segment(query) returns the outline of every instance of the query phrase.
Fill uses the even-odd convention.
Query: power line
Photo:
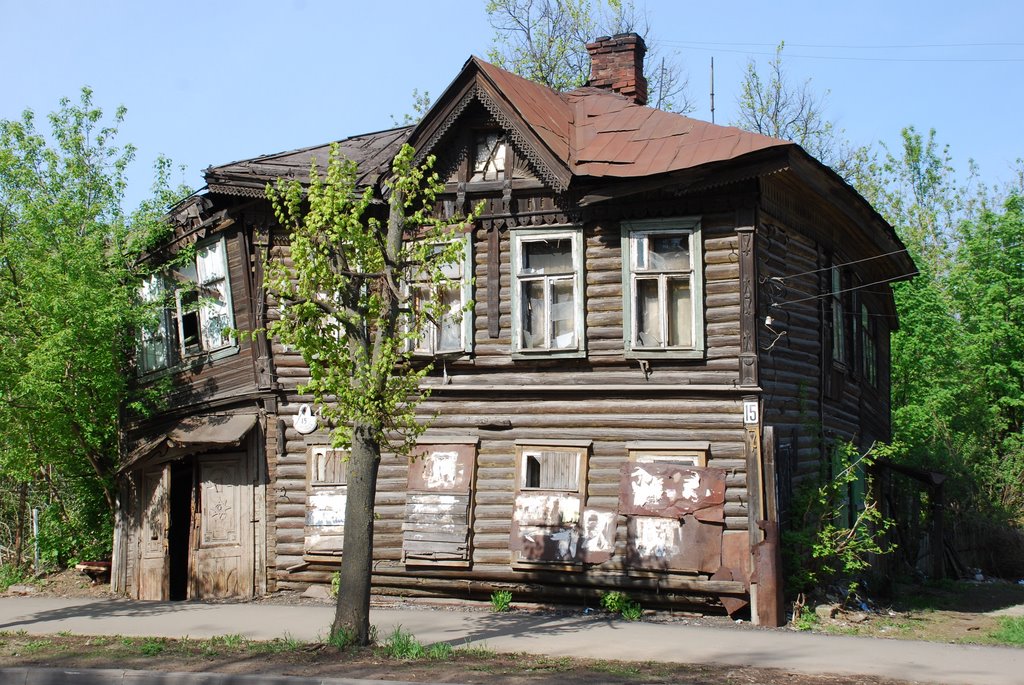
[[[785,58],[811,59],[840,61],[895,63],[1011,63],[1024,62],[1024,57],[1000,58],[914,58],[884,57],[868,57],[800,54],[786,52]],[[680,48],[713,52],[723,52],[748,55],[766,56],[773,57],[777,53],[724,48],[704,47],[695,44],[677,43]],[[662,41],[667,44],[670,41]]]
[[[946,48],[975,47],[1024,47],[1024,43],[1004,42],[948,43],[920,44],[890,44],[860,45],[805,44],[784,42],[785,46],[818,49],[923,49]],[[736,46],[778,47],[778,43],[738,42],[687,41],[658,40],[662,43],[666,44],[685,45]]]
[[[883,258],[894,255],[909,252],[906,247],[901,249],[875,256],[832,265],[817,269],[784,276],[777,276],[767,277],[772,280],[781,281],[807,275],[818,273],[836,268],[839,268]]]
[[[835,291],[831,291],[802,298],[775,303],[771,303],[771,306],[778,307],[795,304],[818,299],[834,297],[836,295],[863,289],[876,285],[888,283],[904,279],[915,275],[910,273],[897,276],[851,287]]]

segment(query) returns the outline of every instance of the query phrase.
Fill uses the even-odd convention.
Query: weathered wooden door
[[[170,494],[170,465],[165,465],[154,470],[144,471],[142,475],[141,527],[138,592],[139,599],[148,600],[167,600],[169,596],[169,554],[167,536],[169,528]]]
[[[253,523],[253,491],[246,454],[234,454],[199,458],[196,465],[199,470],[199,494],[194,533],[193,557],[190,566],[190,596],[195,599],[252,596],[254,574]]]

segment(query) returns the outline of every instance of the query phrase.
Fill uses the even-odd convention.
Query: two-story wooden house
[[[448,186],[439,206],[452,215],[484,201],[484,213],[466,238],[460,285],[445,294],[454,309],[472,299],[469,315],[443,319],[415,353],[435,361],[421,415],[434,418],[412,461],[384,456],[378,486],[373,581],[379,592],[485,597],[495,589],[510,588],[517,599],[583,599],[616,588],[651,603],[721,602],[735,612],[762,589],[761,613],[772,613],[781,573],[759,521],[777,522],[796,483],[828,467],[828,441],[847,438],[863,446],[889,437],[889,337],[897,322],[889,284],[916,271],[894,231],[849,185],[795,144],[646,107],[642,38],[626,33],[592,43],[593,77],[586,87],[560,94],[472,57],[418,125],[342,139],[341,152],[359,164],[361,184],[376,189],[400,143],[410,142],[422,157],[432,153]],[[340,561],[347,468],[299,387],[309,373],[299,355],[260,335],[239,340],[232,330],[260,330],[276,313],[261,284],[265,259],[288,259],[287,234],[276,225],[263,190],[275,178],[305,178],[311,157],[327,163],[327,144],[209,168],[206,189],[170,212],[175,234],[151,259],[175,261],[142,286],[143,297],[166,303],[162,320],[142,332],[137,366],[142,383],[169,383],[166,411],[128,424],[115,547],[114,588],[137,598],[244,597],[327,582]]]

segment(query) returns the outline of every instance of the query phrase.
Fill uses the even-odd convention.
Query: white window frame
[[[585,313],[584,300],[584,260],[582,228],[571,226],[547,228],[543,230],[531,229],[515,229],[511,230],[512,248],[512,282],[511,286],[512,322],[512,352],[514,357],[527,358],[536,356],[555,357],[582,357],[586,355]],[[572,267],[569,272],[557,274],[526,274],[522,268],[526,244],[565,239],[571,240]],[[573,347],[559,348],[552,345],[550,315],[550,290],[553,282],[571,278],[573,283],[573,316],[575,343]],[[533,281],[543,281],[545,290],[546,314],[544,346],[526,347],[523,338],[525,333],[524,316],[527,316],[522,290],[524,284]]]
[[[632,441],[626,443],[626,449],[629,461],[640,463],[670,463],[699,468],[707,467],[710,449],[710,441]]]
[[[168,339],[169,323],[167,310],[162,305],[165,295],[165,285],[163,276],[157,272],[145,277],[139,287],[139,298],[142,303],[153,308],[152,314],[156,320],[140,326],[137,355],[137,366],[139,375],[146,375],[166,369],[169,365],[170,344]],[[151,366],[147,361],[151,354],[156,358]]]
[[[667,357],[683,359],[704,359],[706,347],[704,325],[704,266],[701,222],[698,216],[677,218],[621,222],[623,298],[623,337],[626,356],[633,358],[650,358]],[[637,280],[657,278],[659,286],[659,316],[662,331],[668,331],[667,286],[669,278],[684,276],[689,278],[691,306],[690,310],[692,339],[690,345],[643,345],[639,344],[636,318],[639,310],[636,303],[638,295]],[[658,234],[684,234],[688,236],[690,261],[689,269],[651,269],[638,266],[638,257],[643,251],[647,239]]]
[[[589,452],[593,442],[589,440],[561,440],[520,439],[516,441],[516,494],[553,494],[578,495],[581,499],[581,504],[587,498],[587,473],[589,461]],[[573,487],[527,486],[528,474],[528,459],[541,457],[545,452],[576,453],[576,481]]]
[[[457,264],[461,271],[460,281],[457,286],[460,291],[460,310],[461,314],[460,331],[460,346],[449,348],[441,348],[442,330],[441,323],[426,322],[425,327],[430,339],[427,346],[423,346],[423,337],[409,343],[413,355],[419,357],[430,357],[471,353],[473,349],[473,308],[466,308],[473,298],[473,271],[472,242],[469,234],[454,239],[463,243],[464,248],[462,258]],[[431,287],[422,281],[414,281],[410,286],[410,293],[414,298],[419,289]]]
[[[829,296],[832,333],[831,340],[832,363],[845,367],[848,362],[846,318],[844,308],[844,294],[842,272],[840,267],[834,264],[830,267],[829,278]]]
[[[199,284],[199,264],[194,256],[187,265],[168,269],[162,273],[150,275],[139,288],[140,299],[145,302],[154,302],[153,295],[158,292],[158,297],[168,299],[168,306],[161,311],[157,333],[140,328],[139,335],[137,370],[140,376],[147,376],[173,369],[199,358],[217,359],[236,353],[239,349],[235,335],[224,336],[218,343],[212,343],[208,335],[214,320],[223,319],[222,327],[230,331],[235,327],[233,299],[226,237],[219,237],[196,244],[196,253],[217,244],[221,259],[219,275]],[[143,361],[147,342],[161,338],[165,344],[164,363],[158,367],[148,368]],[[194,314],[197,318],[199,341],[186,346],[183,323],[185,318]],[[203,304],[201,289],[217,288],[223,296],[223,312],[218,313],[212,304]],[[187,303],[182,302],[184,293],[198,290],[199,307],[193,312],[186,311]],[[159,288],[153,288],[156,282],[160,283]],[[169,302],[173,292],[173,305]],[[190,278],[192,273],[196,274],[195,279]]]

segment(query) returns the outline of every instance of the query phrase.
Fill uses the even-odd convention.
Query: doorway
[[[180,601],[188,599],[190,533],[192,526],[192,505],[194,494],[194,464],[192,460],[175,461],[171,466],[170,507],[170,524],[168,533],[169,577],[169,600]]]

